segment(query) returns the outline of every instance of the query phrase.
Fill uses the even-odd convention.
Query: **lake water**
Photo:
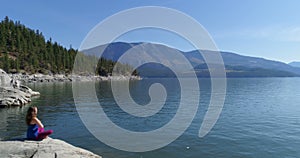
[[[47,129],[54,129],[54,134],[50,137],[61,139],[72,144],[89,150],[104,157],[125,158],[137,158],[176,157],[181,158],[186,157],[197,158],[201,157],[208,158],[222,157],[223,158],[241,157],[246,158],[263,157],[265,158],[300,157],[300,78],[233,78],[227,80],[227,91],[225,103],[221,114],[216,124],[210,133],[203,138],[198,138],[198,132],[209,103],[210,95],[210,79],[200,79],[201,93],[200,104],[196,116],[190,126],[177,140],[165,147],[153,151],[138,153],[121,151],[108,146],[100,142],[89,132],[80,119],[75,107],[74,103],[71,83],[45,83],[29,84],[29,86],[35,90],[40,92],[41,96],[37,98],[33,98],[31,105],[37,105],[39,109],[39,117]],[[178,85],[178,81],[174,79],[149,79],[140,81],[131,81],[130,86],[132,97],[137,103],[145,104],[151,100],[147,94],[149,85],[156,82],[164,84],[168,93],[166,104],[156,116],[142,119],[141,118],[135,119],[120,109],[115,102],[110,89],[110,82],[102,82],[96,83],[96,88],[98,99],[107,115],[118,125],[133,131],[149,131],[165,125],[175,114],[180,101],[180,89]],[[25,137],[26,127],[24,119],[28,106],[20,108],[14,108],[0,109],[0,138],[3,140],[7,139]],[[193,91],[191,91],[188,99],[193,99]],[[84,85],[88,83],[80,83]],[[102,123],[100,119],[98,123]],[[88,95],[86,99],[89,100]]]

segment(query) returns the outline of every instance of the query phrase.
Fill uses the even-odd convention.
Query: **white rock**
[[[8,87],[12,86],[10,85],[11,79],[9,76],[4,70],[0,69],[0,87]]]

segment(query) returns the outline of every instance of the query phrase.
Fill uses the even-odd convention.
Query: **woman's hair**
[[[30,123],[32,119],[34,117],[33,114],[34,110],[35,112],[36,107],[35,106],[31,106],[30,108],[29,106],[26,116],[26,121],[27,125],[30,125]]]

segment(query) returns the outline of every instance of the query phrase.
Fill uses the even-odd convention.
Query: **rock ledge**
[[[30,158],[101,158],[101,156],[99,156],[91,152],[84,149],[73,146],[61,140],[49,138],[48,138],[41,141],[30,141],[26,140],[22,141],[18,140],[8,141],[0,141],[0,157],[15,158],[27,157]]]
[[[38,96],[41,94],[38,92],[36,92],[32,90],[28,87],[24,85],[20,85],[19,81],[15,79],[10,78],[6,73],[6,72],[1,69],[0,70],[0,108],[4,107],[17,106],[21,106],[31,102],[31,97],[34,96]]]

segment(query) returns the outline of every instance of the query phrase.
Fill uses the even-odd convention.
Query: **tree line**
[[[63,74],[68,74],[72,72],[76,56],[77,65],[79,69],[76,71],[79,73],[84,73],[88,72],[88,68],[93,68],[95,72],[99,75],[106,76],[112,74],[113,68],[117,63],[113,61],[102,58],[98,59],[98,58],[94,56],[86,55],[71,47],[68,49],[64,47],[56,42],[53,42],[51,38],[47,40],[39,30],[35,30],[28,28],[19,21],[15,21],[11,20],[6,16],[0,23],[0,68],[4,69],[6,72],[13,73],[24,73]],[[121,74],[127,74],[132,71],[131,65],[122,64],[118,63],[119,65],[117,71]],[[134,70],[134,75],[138,74]],[[95,65],[92,63],[98,63]]]

